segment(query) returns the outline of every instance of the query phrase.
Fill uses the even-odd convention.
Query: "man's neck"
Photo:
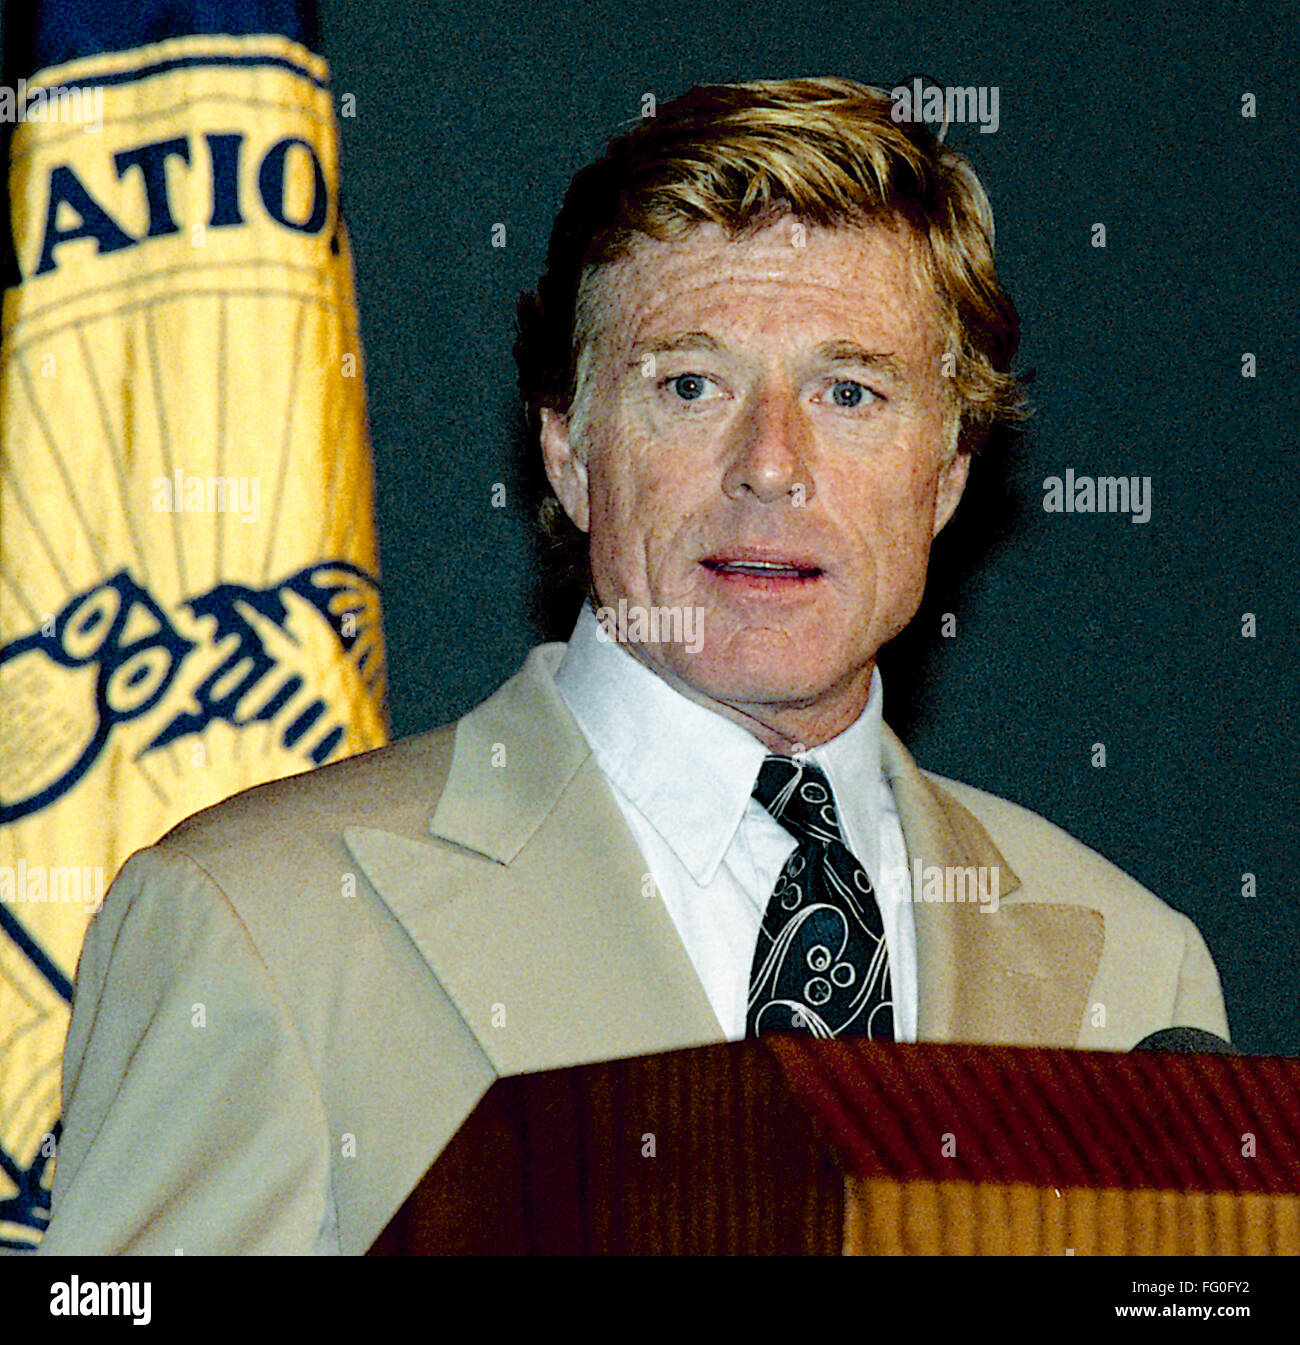
[[[773,754],[789,756],[802,754],[840,735],[861,716],[869,700],[874,662],[858,672],[844,685],[808,703],[776,703],[732,701],[710,697],[683,681],[670,671],[649,661],[636,646],[626,646],[635,657],[682,696],[728,719],[753,735]]]

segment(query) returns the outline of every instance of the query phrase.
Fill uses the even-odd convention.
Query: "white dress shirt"
[[[750,969],[763,915],[777,878],[797,843],[751,795],[767,748],[743,727],[681,695],[619,644],[598,636],[599,626],[590,605],[585,605],[555,676],[558,690],[579,725],[649,867],[649,871],[728,1040],[744,1038]],[[881,907],[890,963],[896,1039],[915,1041],[917,1005],[915,936],[905,845],[893,796],[881,765],[882,686],[878,670],[873,673],[868,702],[859,719],[836,738],[806,753],[829,779],[844,839],[872,880]]]

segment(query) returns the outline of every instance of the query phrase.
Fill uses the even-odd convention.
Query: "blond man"
[[[1026,809],[920,770],[882,720],[878,652],[917,612],[933,539],[958,506],[972,458],[992,429],[1020,412],[1016,310],[995,275],[991,208],[970,165],[896,111],[886,92],[827,78],[695,89],[617,140],[571,184],[537,292],[521,301],[517,361],[551,495],[543,512],[575,539],[587,597],[569,643],[540,646],[496,694],[456,724],[238,797],[189,820],[126,866],[86,939],[65,1063],[65,1124],[45,1252],[365,1251],[496,1076],[777,1032],[1123,1049],[1170,1025],[1228,1034],[1218,976],[1196,927],[1101,857]]]

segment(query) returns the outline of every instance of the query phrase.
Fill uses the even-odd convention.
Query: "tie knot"
[[[769,755],[763,761],[753,795],[775,819],[801,840],[808,839],[832,842],[843,842],[828,778],[816,765],[788,757]]]

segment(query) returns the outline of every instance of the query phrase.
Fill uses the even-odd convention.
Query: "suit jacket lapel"
[[[999,895],[996,912],[972,903],[914,902],[918,965],[918,1039],[1075,1046],[1105,939],[1099,912],[1081,905],[1035,902],[1026,895],[1016,874],[974,816],[939,785],[926,778],[892,732],[884,728],[881,757],[891,782],[913,871],[935,866],[940,870],[984,868],[997,874]]]
[[[500,1074],[517,1073],[723,1040],[718,1022],[615,801],[549,675],[561,648],[545,645],[533,651],[520,673],[457,725],[452,765],[423,837],[397,836],[368,827],[347,828],[345,841],[449,994]]]

